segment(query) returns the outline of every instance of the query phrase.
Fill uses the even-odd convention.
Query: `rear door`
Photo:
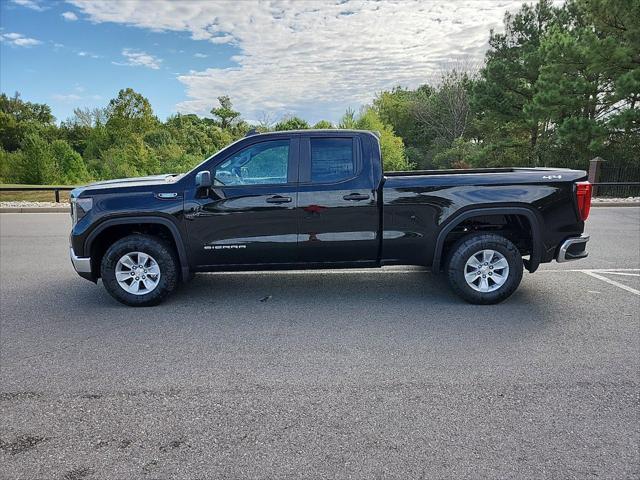
[[[297,191],[298,139],[294,137],[263,140],[255,142],[228,156],[211,167],[213,185],[208,192],[186,192],[185,217],[192,253],[197,267],[214,266],[227,267],[260,264],[291,263],[297,261]]]
[[[300,141],[300,182],[298,191],[299,243],[300,261],[314,263],[369,263],[378,261],[378,231],[379,221],[376,192],[373,188],[369,161],[364,161],[359,135],[334,133],[330,135],[303,136]]]

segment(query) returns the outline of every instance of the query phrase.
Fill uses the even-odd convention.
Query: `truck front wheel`
[[[474,304],[496,304],[508,298],[519,286],[523,273],[523,262],[518,248],[505,237],[495,234],[474,234],[463,238],[454,245],[447,266],[447,273],[450,285],[457,294],[467,301]]]
[[[179,265],[172,248],[165,242],[159,238],[153,236],[136,234],[127,236],[117,241],[109,247],[102,259],[101,266],[101,277],[106,290],[117,300],[129,306],[151,306],[159,303],[177,287],[178,279]]]

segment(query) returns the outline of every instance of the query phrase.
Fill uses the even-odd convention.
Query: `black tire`
[[[449,282],[454,292],[468,302],[474,304],[495,304],[501,302],[510,296],[518,287],[521,281],[523,273],[523,263],[521,255],[517,247],[509,240],[501,235],[493,234],[473,234],[460,239],[451,250],[446,269]],[[502,254],[508,263],[508,270],[507,277],[503,284],[489,292],[478,291],[469,285],[465,279],[466,263],[474,254],[477,254],[483,250],[493,250]],[[491,287],[493,288],[496,282]]]
[[[109,247],[102,259],[101,266],[101,275],[104,286],[111,296],[123,304],[140,307],[157,305],[177,288],[179,281],[179,263],[173,250],[167,242],[157,237],[139,234],[133,234],[125,237],[117,241]],[[137,295],[126,291],[118,282],[116,278],[116,265],[123,256],[132,252],[141,252],[151,256],[157,263],[160,270],[160,277],[155,288],[148,293]]]

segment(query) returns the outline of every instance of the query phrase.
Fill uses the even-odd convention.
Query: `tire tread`
[[[112,297],[124,304],[130,306],[152,306],[160,303],[177,288],[179,276],[179,263],[173,248],[161,238],[149,235],[139,234],[133,234],[122,238],[113,243],[107,250],[102,259],[101,266],[101,276],[105,288]],[[123,254],[132,251],[141,251],[151,254],[159,264],[161,273],[159,285],[149,294],[141,295],[134,295],[124,291],[118,283],[115,277],[115,267],[119,259]]]
[[[449,283],[453,291],[469,303],[486,305],[500,303],[510,296],[519,286],[523,273],[523,261],[519,250],[512,242],[502,235],[483,233],[475,233],[462,238],[455,243],[451,250],[451,254],[447,260],[446,271]],[[464,278],[464,267],[472,252],[490,248],[501,251],[509,263],[509,277],[503,286],[492,292],[479,292],[469,287]]]

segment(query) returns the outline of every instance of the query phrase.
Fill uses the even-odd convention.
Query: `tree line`
[[[146,97],[130,88],[122,89],[104,108],[75,110],[73,116],[57,125],[48,105],[25,101],[18,95],[0,94],[0,183],[77,184],[93,180],[187,171],[209,156],[254,128],[260,131],[314,128],[353,128],[379,131],[385,170],[519,166],[553,166],[586,169],[591,158],[601,156],[618,165],[638,165],[640,159],[640,0],[570,0],[558,8],[548,0],[541,0],[534,4],[524,4],[517,12],[504,14],[504,33],[491,32],[484,64],[476,70],[467,65],[456,65],[444,70],[439,76],[414,89],[399,87],[378,93],[371,104],[357,112],[348,109],[337,125],[325,120],[312,125],[300,117],[290,116],[273,123],[268,115],[256,125],[243,120],[228,96],[220,96],[209,117],[176,114],[160,122]]]

